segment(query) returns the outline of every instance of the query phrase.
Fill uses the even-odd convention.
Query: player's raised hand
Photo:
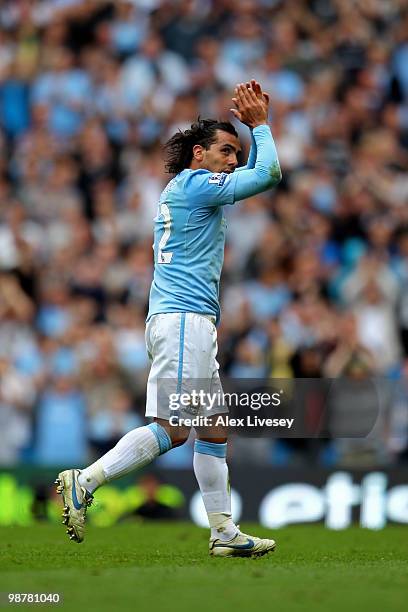
[[[246,85],[247,89],[252,88],[255,92],[258,98],[263,100],[269,109],[269,105],[270,97],[268,93],[263,91],[261,86],[259,82],[258,82],[254,79],[250,80],[252,81],[246,83]]]
[[[260,86],[255,80],[247,84],[241,83],[237,85],[234,91],[235,95],[232,100],[236,108],[230,110],[238,120],[252,128],[263,124],[267,124],[268,120],[268,106],[269,98],[268,94],[264,95]]]
[[[261,86],[259,82],[253,79],[245,84],[248,89],[252,88],[257,95],[258,99],[263,100],[269,109],[269,105],[270,97],[268,93],[263,91]],[[235,97],[233,97],[232,100],[237,108],[238,110],[238,99]],[[235,94],[237,94],[237,90],[238,84],[235,90]]]

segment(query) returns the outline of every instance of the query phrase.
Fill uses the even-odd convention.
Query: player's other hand
[[[262,100],[266,105],[268,111],[269,109],[269,105],[270,97],[268,93],[262,90],[260,83],[253,79],[251,81],[246,83],[246,85],[247,89],[252,88],[256,94],[259,99]]]
[[[232,99],[235,106],[231,111],[238,120],[251,128],[268,123],[268,118],[269,96],[266,92],[263,92],[260,84],[253,80],[249,83],[242,83],[237,85],[234,91],[235,96]]]

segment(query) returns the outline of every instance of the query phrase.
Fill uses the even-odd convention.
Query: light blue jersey
[[[154,228],[154,276],[150,294],[148,319],[154,314],[178,312],[188,312],[214,315],[218,321],[220,316],[219,297],[219,285],[224,256],[226,225],[223,207],[266,190],[277,183],[281,176],[276,150],[269,127],[264,124],[253,129],[253,143],[248,164],[232,173],[213,173],[203,169],[195,170],[185,169],[171,180],[161,194]]]

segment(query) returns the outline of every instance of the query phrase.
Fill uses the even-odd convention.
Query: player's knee
[[[227,437],[211,437],[199,436],[198,439],[205,442],[208,442],[216,444],[223,444],[227,443]]]
[[[207,442],[218,444],[225,444],[227,441],[227,431],[225,427],[218,425],[211,425],[205,427],[197,428],[197,438],[202,441]]]
[[[189,436],[191,427],[181,426],[171,426],[169,422],[163,419],[155,418],[154,420],[160,424],[164,428],[171,439],[172,447],[173,448],[180,446],[186,442]]]
[[[172,448],[183,445],[187,440],[189,436],[190,430],[190,428],[183,427],[182,429],[181,427],[176,429],[178,429],[178,431],[170,432],[170,436],[172,441]]]

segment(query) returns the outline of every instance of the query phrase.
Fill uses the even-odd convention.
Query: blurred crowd
[[[327,464],[364,461],[389,465],[408,460],[408,289],[408,10],[406,0],[82,0],[3,0],[0,11],[0,465],[31,461],[41,464],[81,465],[112,446],[125,432],[144,423],[145,385],[149,367],[144,341],[144,324],[152,270],[152,226],[160,193],[169,177],[163,172],[162,143],[178,129],[185,129],[197,116],[233,119],[228,110],[234,84],[256,77],[271,97],[271,123],[284,177],[277,189],[227,209],[228,231],[221,295],[223,316],[219,330],[220,373],[235,377],[348,377],[398,381],[379,433],[373,441],[238,441],[232,443],[232,459],[290,465],[307,459]],[[191,465],[191,450],[187,445],[162,458],[163,465]],[[249,130],[236,125],[247,153]]]

